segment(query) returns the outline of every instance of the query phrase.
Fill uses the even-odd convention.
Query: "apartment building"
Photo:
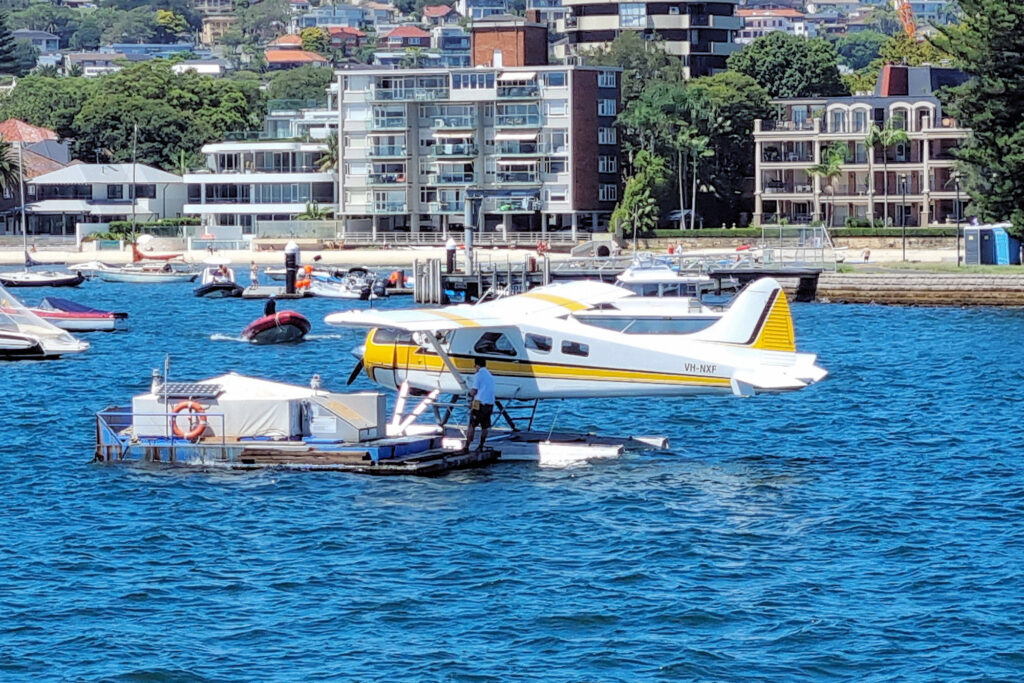
[[[686,75],[692,78],[725,69],[727,56],[741,47],[735,41],[736,34],[742,27],[742,18],[733,15],[738,0],[727,0],[715,2],[645,2],[607,2],[603,0],[562,0],[568,14],[557,22],[559,32],[566,33],[568,54],[580,55],[608,45],[623,31],[635,31],[647,38],[657,37],[663,40],[666,50],[682,59]]]
[[[605,225],[618,197],[618,147],[614,122],[620,106],[618,69],[541,65],[503,66],[502,50],[491,51],[490,63],[463,69],[381,69],[337,72],[340,96],[340,211],[349,231],[445,231],[471,225],[486,231],[502,230],[591,229]]]
[[[832,226],[843,226],[849,218],[913,227],[954,223],[968,200],[962,192],[958,209],[954,151],[970,134],[945,112],[934,93],[939,87],[961,83],[966,76],[952,68],[885,66],[873,96],[778,100],[774,102],[783,116],[778,121],[755,121],[755,224],[793,223],[802,224],[823,220],[828,213]],[[848,155],[838,177],[828,180],[811,174],[809,169],[822,160],[824,150],[831,144],[841,145]],[[906,131],[909,141],[886,149],[868,147],[866,139],[872,126],[889,126]]]
[[[793,9],[785,8],[779,9],[768,8],[764,9],[738,9],[735,14],[743,20],[743,26],[736,38],[736,43],[747,44],[770,33],[781,31],[790,35],[812,37],[816,36],[816,23],[808,21],[803,13]]]
[[[308,204],[317,203],[322,209],[336,209],[337,175],[333,170],[321,171],[321,158],[327,149],[326,138],[334,131],[338,119],[337,110],[330,99],[326,109],[321,103],[292,100],[270,100],[263,130],[229,134],[225,141],[205,145],[201,150],[206,157],[206,167],[183,176],[188,198],[182,211],[187,215],[199,215],[203,221],[204,231],[224,240],[236,240],[253,233],[257,220],[290,220],[305,212]]]

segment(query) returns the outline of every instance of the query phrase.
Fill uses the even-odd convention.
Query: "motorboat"
[[[230,260],[222,257],[210,257],[203,261],[205,265],[200,275],[200,285],[194,290],[197,297],[217,298],[240,297],[245,289],[237,283],[234,270],[228,267]]]
[[[80,332],[93,331],[112,331],[124,328],[128,314],[124,312],[113,312],[92,308],[66,299],[55,297],[45,297],[38,306],[30,309],[34,314],[61,329]]]
[[[630,266],[616,278],[616,284],[640,296],[649,297],[694,297],[699,298],[706,294],[719,291],[719,282],[702,272],[682,272],[673,267],[670,263],[649,253],[636,255]],[[722,282],[722,288],[736,290],[736,285],[730,281]]]
[[[386,296],[386,281],[380,280],[379,285],[375,274],[364,267],[354,267],[347,270],[311,270],[308,274],[310,281],[309,290],[316,296],[344,299],[352,299],[365,300],[382,296]]]
[[[0,359],[12,360],[21,359],[41,359],[56,358],[62,355],[83,352],[89,348],[89,344],[77,339],[67,332],[44,320],[34,313],[2,287],[0,287]]]
[[[112,266],[101,262],[93,261],[78,267],[84,272],[88,272],[106,282],[150,283],[190,282],[196,280],[197,274],[189,269],[176,269],[170,262],[142,262],[119,266]]]
[[[241,336],[252,343],[262,345],[295,342],[300,341],[311,330],[311,325],[308,319],[294,311],[281,311],[265,315],[255,320],[244,329]]]
[[[719,306],[708,306],[696,297],[649,297],[634,295],[573,312],[571,318],[588,325],[633,335],[689,334],[706,328],[721,319],[727,308]]]
[[[0,285],[13,288],[50,286],[48,287],[74,287],[79,285],[87,278],[80,272],[38,271],[27,269],[21,272],[10,272],[0,273]]]

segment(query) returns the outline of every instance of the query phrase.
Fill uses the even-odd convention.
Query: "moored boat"
[[[56,358],[62,355],[81,352],[89,349],[89,344],[78,340],[67,332],[40,318],[4,289],[0,286],[0,359],[10,360],[21,359],[41,359]]]
[[[169,263],[164,262],[148,263],[139,263],[122,266],[112,266],[99,262],[91,262],[80,266],[81,271],[89,272],[100,279],[107,282],[146,283],[157,283],[188,282],[196,279],[197,274],[189,270],[177,270]]]
[[[200,276],[200,285],[193,291],[197,297],[218,298],[240,297],[245,289],[237,283],[234,270],[228,267],[229,259],[217,257],[211,257],[204,261],[205,266]]]
[[[308,319],[294,311],[281,311],[265,315],[255,320],[244,329],[241,336],[252,343],[262,345],[295,342],[300,341],[311,330],[311,325]]]
[[[10,272],[0,273],[0,285],[12,288],[49,286],[50,287],[74,287],[79,285],[86,279],[81,272],[37,271],[26,270],[21,272]]]
[[[31,309],[34,314],[60,328],[65,330],[82,332],[89,331],[112,331],[124,328],[128,314],[124,312],[113,312],[92,308],[66,299],[55,297],[45,297],[39,306]]]

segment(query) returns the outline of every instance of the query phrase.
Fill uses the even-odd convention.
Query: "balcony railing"
[[[515,99],[534,98],[539,96],[539,86],[535,84],[519,85],[499,85],[497,89],[497,97],[503,99]]]
[[[375,118],[371,120],[370,127],[371,130],[385,130],[404,129],[408,127],[408,120],[404,117],[386,117],[382,118]]]
[[[369,185],[392,185],[403,184],[407,182],[407,177],[405,173],[369,173],[367,180]]]
[[[815,121],[811,120],[799,121],[784,121],[760,120],[760,130],[765,132],[778,131],[811,131],[815,130]]]
[[[496,180],[500,183],[509,183],[516,184],[525,183],[527,184],[539,182],[539,177],[537,173],[533,171],[500,171],[496,173]]]
[[[431,214],[450,213],[463,213],[465,210],[465,202],[461,201],[442,201],[438,202],[433,202],[429,203],[429,210]]]
[[[430,173],[428,176],[428,184],[433,185],[456,185],[471,184],[475,182],[475,173]]]
[[[536,156],[546,154],[541,149],[542,146],[535,142],[529,143],[519,143],[501,142],[497,147],[496,153],[505,156]]]
[[[375,202],[372,204],[367,206],[367,211],[372,214],[399,214],[408,212],[407,204],[404,202]]]
[[[374,146],[369,149],[368,155],[371,157],[402,157],[407,156],[407,148],[404,146]]]
[[[768,163],[792,162],[809,163],[813,163],[813,157],[810,153],[784,152],[781,153],[777,151],[765,150],[762,155],[762,161]]]
[[[385,101],[434,101],[448,99],[449,95],[449,89],[445,87],[440,87],[436,88],[400,88],[396,89],[374,88],[372,96],[374,100]]]
[[[430,126],[435,129],[472,129],[477,127],[477,121],[476,116],[466,115],[464,116],[443,116],[431,117],[430,122]]]
[[[535,128],[541,126],[541,117],[539,114],[517,115],[510,115],[500,114],[495,116],[495,127],[508,128],[515,128],[530,127]]]
[[[469,157],[478,155],[478,147],[473,144],[452,143],[450,144],[436,144],[431,147],[431,155],[437,157]]]
[[[491,213],[530,213],[541,209],[541,203],[539,199],[528,197],[493,197],[487,199],[484,204],[484,211]]]

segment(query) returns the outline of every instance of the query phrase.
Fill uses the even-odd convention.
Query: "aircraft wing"
[[[406,331],[442,331],[463,328],[489,328],[514,326],[527,319],[552,318],[629,296],[631,292],[626,289],[603,283],[590,281],[579,281],[537,288],[526,293],[477,305],[459,305],[436,308],[423,308],[392,310],[374,310],[360,309],[330,314],[324,319],[328,324],[346,327],[390,328]]]

